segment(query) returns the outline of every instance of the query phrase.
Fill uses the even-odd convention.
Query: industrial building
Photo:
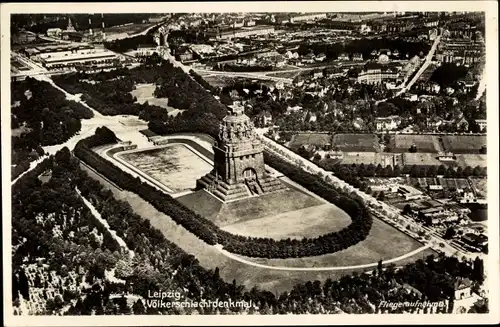
[[[39,59],[43,66],[49,69],[56,68],[72,67],[84,64],[90,64],[93,66],[105,67],[114,65],[119,60],[117,56],[114,52],[104,49],[86,49],[84,50],[71,50],[56,52],[44,53],[39,55]]]

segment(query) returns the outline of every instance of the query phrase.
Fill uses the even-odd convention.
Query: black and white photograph
[[[496,1],[360,2],[324,2],[102,3],[2,4],[2,191],[4,255],[4,323],[8,326],[55,325],[181,325],[194,321],[205,325],[338,323],[347,321],[368,324],[399,322],[498,322],[498,236],[498,12]]]

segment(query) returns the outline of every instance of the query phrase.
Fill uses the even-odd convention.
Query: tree
[[[126,278],[132,275],[133,273],[133,269],[131,266],[130,262],[120,259],[117,263],[115,273],[117,278]]]
[[[408,215],[412,213],[412,209],[410,205],[411,204],[406,204],[403,209],[402,214],[404,215]]]
[[[377,268],[378,276],[381,276],[383,271],[383,265],[382,261],[383,262],[381,258],[378,262]]]
[[[452,227],[448,227],[443,237],[445,239],[449,239],[453,238],[456,234],[456,232],[454,228]]]
[[[145,308],[143,303],[141,299],[139,299],[134,303],[133,307],[133,311],[134,315],[140,315],[145,314]]]
[[[473,272],[472,277],[475,281],[476,280],[481,283],[484,281],[484,264],[483,260],[478,257],[475,258],[473,265]]]
[[[383,201],[385,200],[385,195],[384,191],[380,191],[380,193],[379,193],[377,198],[378,200]]]

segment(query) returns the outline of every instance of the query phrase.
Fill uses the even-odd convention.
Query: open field
[[[341,151],[348,152],[376,152],[380,151],[379,143],[378,138],[375,134],[335,134],[333,137],[332,145],[338,147]]]
[[[317,206],[313,206],[302,209],[286,212],[275,215],[271,215],[261,218],[253,219],[224,226],[222,229],[234,234],[257,237],[267,237],[279,240],[289,238],[301,239],[304,237],[313,238],[331,232],[338,231],[346,227],[351,223],[351,219],[347,214],[337,207],[331,204],[324,204]]]
[[[179,109],[174,108],[168,105],[168,98],[157,98],[153,96],[156,86],[157,85],[151,84],[137,84],[135,89],[132,91],[130,93],[137,98],[137,103],[143,104],[147,102],[150,105],[154,105],[166,109],[170,116],[174,116],[184,111]]]
[[[416,145],[418,153],[419,152],[437,153],[442,150],[439,144],[439,137],[434,135],[394,135],[391,140],[388,148],[393,152],[408,152],[409,148],[414,144]]]
[[[261,289],[277,292],[289,291],[298,283],[317,280],[324,281],[329,278],[335,280],[354,271],[358,272],[373,271],[377,267],[362,269],[349,269],[334,271],[292,271],[272,270],[248,265],[229,258],[213,247],[206,244],[180,226],[176,224],[167,216],[161,213],[137,195],[130,192],[121,191],[99,176],[82,165],[82,169],[86,170],[91,177],[99,181],[107,188],[111,190],[116,198],[128,202],[136,213],[151,222],[152,226],[160,230],[166,238],[197,258],[201,265],[207,269],[214,269],[219,266],[221,277],[230,284],[234,278],[237,283],[245,285],[247,289],[257,286]],[[342,255],[345,251],[333,255],[337,257],[328,257],[332,254],[314,258],[317,263],[323,257],[322,261],[329,266],[342,266],[342,262],[349,262],[349,259],[342,259]],[[386,242],[384,247],[391,248],[400,253],[399,246],[388,247],[387,244],[398,244],[400,232],[395,230],[387,230],[388,233],[380,243]],[[434,252],[428,249],[412,256],[396,262],[397,266],[422,258]],[[306,265],[307,267],[311,264],[303,261],[307,259],[287,259],[286,264],[290,266]],[[362,263],[376,263],[381,256],[377,254],[374,258],[368,258]],[[361,257],[357,256],[357,262],[362,262]],[[374,230],[379,223],[374,223]],[[368,239],[360,243],[360,245],[368,241]],[[396,236],[393,243],[392,236]],[[388,254],[389,250],[383,251]]]
[[[209,163],[200,157],[185,145],[176,144],[152,150],[124,152],[116,155],[128,162],[139,170],[155,179],[175,192],[194,188],[196,185],[196,180],[210,171],[213,167]]]
[[[290,144],[290,148],[298,148],[303,145],[313,145],[321,147],[331,144],[332,138],[330,134],[326,133],[298,133],[293,135]]]
[[[155,24],[147,23],[142,24],[136,23],[132,23],[134,24],[128,24],[120,26],[105,27],[107,28],[105,30],[107,35],[109,34],[113,34],[126,33],[130,35],[131,35],[142,32],[143,31],[154,25]]]
[[[450,151],[454,153],[472,153],[470,154],[478,153],[482,146],[486,144],[486,136],[468,135],[449,135],[447,136],[442,136],[443,145],[446,151]]]

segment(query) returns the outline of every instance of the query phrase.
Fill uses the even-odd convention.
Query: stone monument
[[[245,114],[243,108],[238,103],[230,107],[230,112],[222,121],[219,128],[219,140],[214,146],[214,169],[197,181],[197,188],[204,188],[212,194],[224,202],[286,189],[286,186],[267,173],[265,169],[263,154],[264,147],[255,132],[253,124]]]

